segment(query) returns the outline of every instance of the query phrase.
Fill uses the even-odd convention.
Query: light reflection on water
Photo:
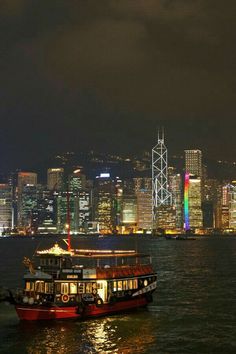
[[[155,340],[155,335],[152,323],[146,310],[141,310],[136,313],[121,315],[110,317],[87,320],[88,321],[65,321],[55,322],[51,324],[47,324],[21,323],[19,326],[20,336],[25,343],[26,353],[33,354],[51,354],[55,353],[59,354],[107,353],[122,353],[126,354],[151,352],[152,346]],[[11,349],[12,354],[17,352],[17,348]]]

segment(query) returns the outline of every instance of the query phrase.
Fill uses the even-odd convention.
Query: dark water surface
[[[194,241],[166,240],[161,238],[127,237],[109,237],[102,239],[87,237],[82,237],[73,242],[73,246],[77,247],[133,249],[137,246],[140,251],[150,253],[153,258],[153,263],[158,275],[158,288],[154,295],[154,302],[146,309],[141,309],[134,312],[83,321],[64,321],[36,323],[20,323],[12,307],[4,303],[0,303],[0,353],[44,353],[48,354],[103,353],[236,353],[236,238],[224,237],[201,238]],[[0,269],[1,275],[0,286],[15,287],[21,286],[21,280],[24,270],[22,263],[23,256],[31,256],[37,247],[46,248],[54,243],[55,239],[43,238],[37,239],[5,238],[0,240]]]

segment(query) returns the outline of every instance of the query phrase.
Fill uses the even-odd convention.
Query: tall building
[[[155,228],[158,223],[158,207],[168,206],[172,204],[172,197],[168,187],[168,158],[167,149],[164,142],[164,134],[162,131],[162,136],[160,137],[158,132],[158,140],[157,144],[153,147],[152,152],[152,211],[153,227]]]
[[[77,193],[69,192],[58,192],[57,197],[57,229],[58,233],[67,233],[68,227],[69,227],[68,222],[70,225],[70,229],[72,233],[77,233],[79,229],[79,198]],[[70,220],[68,220],[68,213],[70,217]]]
[[[30,186],[36,186],[37,184],[37,174],[32,172],[20,172],[18,173],[17,190],[17,225],[20,226],[24,226],[23,217],[23,209],[22,211],[23,205],[23,195],[25,186],[29,185]],[[27,190],[25,190],[26,194],[28,194]]]
[[[232,181],[231,186],[230,184],[229,199],[229,228],[236,230],[236,181]]]
[[[70,191],[76,192],[87,189],[86,188],[86,177],[82,172],[82,167],[78,167],[77,169],[73,171],[73,172],[69,177],[69,187]]]
[[[136,197],[131,195],[132,196],[124,196],[122,200],[121,217],[121,223],[126,227],[133,228],[136,226],[137,222],[137,199]]]
[[[98,222],[100,231],[106,233],[111,233],[114,229],[116,225],[115,224],[116,213],[114,200],[115,198],[115,192],[116,190],[115,185],[115,181],[111,178],[109,173],[102,173],[96,177],[94,188],[94,201],[95,221]]]
[[[33,225],[35,230],[39,233],[56,233],[57,231],[57,215],[56,200],[57,192],[50,191],[43,188],[38,188],[37,193],[38,197],[37,198],[37,209],[33,216],[34,216],[33,221]]]
[[[176,228],[176,208],[172,206],[165,206],[165,205],[159,207],[158,213],[157,228],[163,229],[166,230],[172,230]]]
[[[79,207],[78,224],[78,228],[79,232],[85,232],[85,234],[88,230],[88,223],[92,220],[91,217],[91,207],[92,209],[91,202],[92,202],[91,193],[90,191],[80,191],[78,192],[79,200]]]
[[[49,168],[47,171],[47,188],[52,191],[57,190],[62,190],[63,186],[64,168]]]
[[[185,150],[185,172],[187,172],[192,175],[202,178],[202,152],[199,150]]]
[[[189,228],[198,228],[203,226],[202,205],[203,187],[202,178],[203,174],[202,159],[202,154],[201,150],[195,149],[197,150],[185,150],[185,188],[186,186],[186,177],[188,174],[189,178],[188,200],[189,212]],[[185,228],[187,231],[188,227],[186,223],[186,204],[187,206],[186,187],[185,190],[185,202],[184,200],[185,208]],[[198,193],[200,188],[200,194]]]
[[[35,212],[37,209],[37,187],[32,184],[28,184],[23,187],[23,188],[21,196],[21,205],[20,222],[20,226],[26,227],[31,229],[34,223],[34,218]]]
[[[203,218],[203,227],[208,228],[217,227],[219,207],[218,192],[220,186],[219,182],[215,179],[210,179],[208,178],[203,181],[203,198],[202,202]]]
[[[19,172],[18,175],[18,181],[17,186],[18,190],[18,194],[19,196],[22,192],[24,186],[28,184],[37,186],[37,173],[31,172]]]
[[[169,173],[169,188],[172,195],[172,205],[175,210],[176,223],[175,224],[176,228],[182,228],[183,226],[183,208],[182,193],[183,195],[182,186],[182,179],[181,175],[172,171],[172,173]]]
[[[188,187],[186,185],[186,180],[185,183],[185,209],[188,204],[188,211],[189,225],[188,225],[186,217],[186,208],[185,211],[185,228],[186,230],[194,228],[201,228],[203,225],[203,220],[201,204],[201,181],[200,177],[192,176],[194,175],[189,175]],[[186,203],[187,200],[187,204]]]
[[[142,189],[136,192],[137,202],[137,227],[138,229],[142,229],[151,230],[153,226],[152,211],[152,190],[150,189]]]
[[[13,227],[13,221],[12,194],[12,187],[8,184],[3,183],[5,184],[0,184],[0,235],[5,231],[8,229],[12,229]]]

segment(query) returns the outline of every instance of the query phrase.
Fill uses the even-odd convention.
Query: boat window
[[[60,283],[56,283],[56,293],[59,294],[61,293],[61,284]]]
[[[127,290],[128,288],[128,281],[126,280],[123,281],[123,287],[122,285],[123,290]]]
[[[27,291],[34,291],[34,282],[26,282],[25,289]]]
[[[121,280],[117,282],[118,288],[117,290],[119,291],[122,290],[122,281]]]
[[[84,289],[85,283],[78,283],[78,293],[80,294],[84,293]]]
[[[103,283],[99,282],[97,284],[97,289],[103,289]]]
[[[66,294],[67,296],[68,293],[68,289],[69,291],[68,287],[68,283],[61,283],[61,292],[62,294]]]
[[[113,281],[113,291],[117,291],[117,282],[115,281]]]
[[[92,293],[92,283],[86,283],[86,288],[85,293]]]
[[[77,283],[70,283],[70,294],[77,294]]]
[[[133,289],[137,289],[138,287],[138,280],[137,279],[133,279]]]
[[[44,286],[44,281],[36,281],[35,284],[35,291],[41,293],[43,293],[45,289]]]
[[[134,280],[130,279],[126,282],[128,283],[127,286],[128,289],[133,289],[133,281]]]
[[[53,283],[45,283],[45,293],[53,293]],[[60,289],[59,290],[60,292]]]

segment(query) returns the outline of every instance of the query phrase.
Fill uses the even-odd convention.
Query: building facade
[[[7,230],[11,230],[13,227],[13,217],[12,196],[12,187],[8,184],[3,183],[5,184],[0,184],[0,235],[7,231]]]

